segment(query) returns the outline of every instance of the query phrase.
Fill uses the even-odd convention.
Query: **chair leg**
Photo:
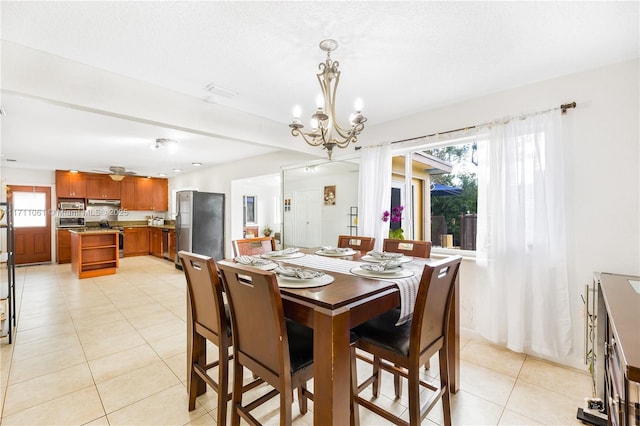
[[[206,340],[201,336],[194,332],[191,334],[191,345],[188,345],[188,360],[189,364],[188,368],[189,388],[189,400],[188,405],[189,411],[195,410],[196,397],[206,392],[206,384],[196,372],[194,365],[199,364],[197,365],[206,366]]]
[[[430,360],[427,360],[424,364],[424,368],[425,370],[429,370],[430,368]]]
[[[394,373],[394,387],[396,399],[400,398],[402,394],[402,377],[399,375]],[[396,367],[398,367],[397,365],[396,363]]]
[[[307,383],[305,382],[304,384],[299,387],[298,388],[298,399],[299,409],[301,414],[306,414],[308,410],[308,405],[307,398],[304,394],[304,392],[307,388]]]
[[[236,361],[236,357],[234,356],[234,369],[233,379],[234,383],[233,387],[232,398],[231,426],[240,426],[240,416],[237,407],[241,406],[242,402],[243,373],[244,367],[240,363]]]
[[[442,404],[444,415],[444,426],[451,426],[452,422],[451,413],[450,392],[449,387],[449,373],[448,362],[447,345],[445,341],[444,347],[440,349],[439,353],[440,375],[440,387],[445,389],[442,395]]]
[[[229,390],[228,392],[229,369],[228,348],[219,348],[218,373],[218,402],[217,425],[226,425],[227,409],[228,396]]]
[[[421,418],[420,392],[419,373],[419,365],[417,365],[416,371],[412,371],[412,369],[409,369],[408,387],[409,425],[419,425]]]
[[[374,355],[373,360],[373,369],[372,374],[374,377],[372,384],[372,393],[374,398],[378,398],[380,387],[380,358]]]
[[[281,391],[280,394],[280,426],[291,426],[292,422],[292,407],[293,391]]]
[[[351,366],[350,370],[351,374],[351,399],[350,422],[350,426],[359,426],[359,406],[357,402],[358,393],[357,370],[357,366],[356,349],[352,346],[350,350],[350,356]]]

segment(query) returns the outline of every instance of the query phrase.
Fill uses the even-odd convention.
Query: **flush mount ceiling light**
[[[332,39],[322,40],[319,45],[320,49],[327,52],[327,57],[324,63],[319,64],[320,72],[316,75],[322,90],[322,95],[316,112],[312,115],[310,132],[300,131],[304,127],[300,119],[300,108],[296,106],[294,110],[294,119],[290,125],[292,136],[302,136],[306,143],[312,146],[321,146],[328,151],[328,158],[331,159],[333,147],[345,148],[351,143],[357,143],[357,137],[362,131],[367,120],[361,113],[362,106],[360,101],[356,101],[356,112],[350,116],[351,127],[346,129],[341,127],[335,118],[335,104],[337,87],[340,79],[339,62],[331,60],[330,53],[338,48],[338,42]]]

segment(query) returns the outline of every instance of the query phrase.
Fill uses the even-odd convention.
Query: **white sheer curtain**
[[[519,352],[533,351],[541,355],[556,356],[566,355],[571,350],[572,340],[565,243],[564,174],[562,120],[557,110],[522,120],[513,118],[507,124],[495,125],[490,129],[487,141],[478,143],[478,212],[477,263],[485,268],[486,278],[476,289],[475,317],[477,329],[485,338]]]
[[[368,236],[376,238],[375,249],[381,249],[383,240],[388,235],[389,223],[381,220],[383,212],[389,209],[391,194],[391,184],[392,164],[391,149],[389,145],[363,149],[360,160],[359,177],[359,221],[358,232],[360,236]]]

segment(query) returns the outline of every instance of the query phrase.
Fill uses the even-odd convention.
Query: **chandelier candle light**
[[[331,60],[330,53],[338,48],[338,42],[331,39],[320,41],[320,49],[328,53],[325,62],[320,62],[317,77],[322,90],[322,96],[324,100],[324,108],[321,104],[323,99],[319,99],[317,111],[312,115],[310,132],[300,131],[304,127],[300,119],[300,109],[297,105],[294,109],[294,119],[290,125],[292,136],[302,136],[306,143],[312,146],[321,146],[328,150],[328,158],[331,160],[334,147],[345,148],[352,142],[357,143],[357,137],[362,131],[367,120],[361,113],[362,106],[360,101],[356,101],[356,112],[350,116],[351,127],[347,129],[342,128],[335,119],[335,103],[337,87],[340,79],[339,62]]]

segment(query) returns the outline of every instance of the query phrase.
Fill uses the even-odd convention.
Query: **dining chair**
[[[178,256],[183,267],[187,283],[188,319],[187,347],[189,411],[195,410],[196,397],[206,392],[206,384],[216,390],[218,401],[217,424],[224,425],[226,421],[227,403],[231,398],[231,394],[228,389],[229,373],[229,349],[232,345],[232,336],[228,308],[224,302],[223,295],[223,287],[219,277],[215,261],[210,257],[184,251],[179,251]],[[218,349],[218,359],[210,364],[206,364],[206,350],[207,340],[214,344]],[[217,366],[219,367],[217,381],[207,372]],[[245,387],[249,389],[259,385],[260,381],[254,381]]]
[[[343,235],[338,236],[338,248],[350,248],[364,252],[370,251],[374,249],[375,238],[371,237],[351,236]]]
[[[233,240],[232,243],[234,254],[234,256],[247,255],[258,255],[273,251],[276,249],[274,237],[261,237],[259,238],[254,238]]]
[[[407,240],[387,239],[383,239],[383,251],[399,253],[403,253],[407,256],[426,258],[430,258],[431,245],[430,241]]]
[[[438,400],[442,399],[445,425],[451,425],[448,358],[447,354],[449,318],[453,299],[454,285],[457,279],[462,256],[453,256],[425,266],[419,286],[412,320],[396,327],[399,316],[399,310],[391,310],[354,328],[353,331],[359,338],[351,348],[352,382],[353,403],[357,406],[365,407],[397,425],[418,425],[434,406]],[[368,400],[358,395],[371,383],[375,400],[379,391],[381,369],[408,379],[409,423]],[[380,358],[379,368],[374,368],[372,375],[359,385],[355,368],[356,348]],[[434,386],[420,379],[420,366],[437,352],[439,354],[440,378],[439,386]],[[434,392],[424,406],[420,406],[420,386],[426,387]],[[396,398],[401,395],[396,390]],[[356,416],[359,410],[353,409]]]
[[[230,307],[230,316],[234,338],[233,355],[233,370],[234,386],[233,391],[231,425],[238,426],[241,418],[252,425],[259,425],[258,420],[249,412],[279,394],[280,398],[280,425],[291,425],[292,418],[293,390],[298,389],[298,401],[301,414],[307,413],[307,398],[313,399],[313,395],[307,388],[307,383],[313,376],[313,330],[303,325],[285,318],[283,305],[275,272],[226,263],[219,264]],[[242,404],[243,390],[241,385],[245,366],[275,389],[246,404]]]

